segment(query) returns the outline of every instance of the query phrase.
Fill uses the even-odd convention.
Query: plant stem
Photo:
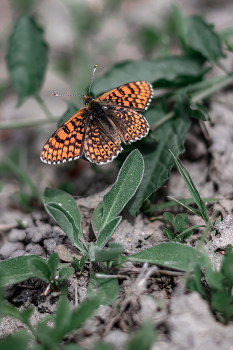
[[[54,117],[50,119],[46,118],[40,118],[32,120],[31,119],[17,120],[12,121],[8,122],[4,122],[0,123],[0,130],[7,130],[19,128],[25,128],[38,126],[52,123],[56,123],[59,121],[60,117]]]
[[[53,119],[53,116],[52,115],[45,104],[42,98],[41,98],[38,94],[34,96],[36,100],[40,106],[46,116],[49,120]]]

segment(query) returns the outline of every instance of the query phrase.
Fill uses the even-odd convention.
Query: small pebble
[[[24,248],[24,244],[20,242],[14,242],[16,243],[9,242],[7,241],[0,249],[0,257],[4,259],[6,259],[10,257],[14,251],[21,250],[25,249]]]
[[[47,239],[45,240],[44,241],[44,245],[48,253],[51,254],[53,253],[55,248],[57,244],[55,239]]]
[[[41,256],[46,253],[45,252],[44,250],[39,244],[29,243],[26,247],[25,249],[27,253],[30,253],[32,255],[36,255]]]
[[[26,234],[25,230],[16,229],[12,229],[7,238],[9,242],[16,242],[25,240],[26,236]]]

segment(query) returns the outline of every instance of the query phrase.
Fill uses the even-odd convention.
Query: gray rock
[[[170,306],[171,314],[168,320],[168,324],[171,342],[166,349],[181,350],[192,350],[203,349],[208,350],[231,349],[233,342],[233,325],[225,326],[215,320],[210,310],[208,305],[201,297],[198,293],[192,293],[187,295],[179,294],[172,297]]]
[[[15,251],[19,250],[23,250],[24,248],[24,244],[20,242],[14,242],[16,243],[9,242],[7,241],[0,249],[0,257],[4,259],[9,258],[12,254]]]
[[[18,250],[14,251],[11,255],[10,258],[21,256],[24,256],[25,254],[25,250]]]
[[[12,229],[7,238],[9,242],[16,242],[25,240],[26,236],[26,234],[25,230],[16,229]]]
[[[46,253],[45,252],[44,250],[39,244],[29,243],[26,247],[25,249],[27,253],[30,253],[30,255],[36,255],[41,256]]]
[[[103,340],[115,346],[115,348],[119,350],[123,349],[128,338],[128,334],[123,332],[119,330],[113,330],[104,337]]]
[[[52,230],[51,226],[49,224],[45,224],[38,227],[27,228],[25,231],[27,235],[27,238],[33,242],[34,243],[38,243],[42,241],[43,239],[48,238]]]
[[[215,226],[218,232],[221,236],[219,238],[217,237],[214,238],[212,245],[214,249],[215,250],[219,248],[220,249],[225,249],[228,244],[229,244],[233,245],[233,217],[230,215],[228,215],[225,219]]]
[[[57,244],[56,240],[54,239],[48,239],[44,240],[44,245],[48,253],[51,254],[53,253],[55,248]]]

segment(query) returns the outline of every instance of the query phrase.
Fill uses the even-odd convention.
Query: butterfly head
[[[83,95],[84,103],[86,105],[87,105],[94,99],[92,97],[87,94],[85,95]]]

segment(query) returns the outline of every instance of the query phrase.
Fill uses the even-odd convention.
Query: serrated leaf
[[[96,245],[97,247],[102,248],[103,248],[111,237],[117,227],[121,221],[122,217],[115,217],[103,227],[99,233],[97,238]]]
[[[44,261],[43,259],[36,255],[33,255],[29,256],[21,256],[4,260],[0,262],[0,276],[1,274],[0,285],[1,287],[6,286],[10,284],[18,283],[28,279],[36,277],[34,273],[31,269],[30,267],[30,263],[35,259],[39,260],[39,261],[43,260]]]
[[[186,109],[180,108],[178,107],[177,112],[177,116],[161,125],[155,130],[151,134],[154,140],[147,137],[143,143],[142,141],[138,147],[143,157],[145,164],[145,169],[143,179],[138,189],[133,197],[126,206],[131,214],[135,216],[138,212],[141,205],[146,198],[157,189],[168,179],[171,168],[174,162],[173,158],[168,150],[171,149],[178,155],[184,151],[183,142],[184,144],[185,137],[190,125],[190,120]],[[157,108],[152,108],[144,114],[147,120],[153,120],[153,115],[158,112],[161,118],[167,114],[159,107]]]
[[[189,246],[174,242],[168,242],[164,243],[161,243],[153,247],[144,250],[138,253],[132,255],[128,257],[128,260],[140,262],[146,262],[157,265],[182,271],[190,271],[190,269],[194,267],[190,265],[192,265],[195,258],[195,262],[202,268],[206,265],[206,257],[195,249]]]
[[[114,66],[102,77],[93,82],[92,90],[97,96],[104,92],[131,81],[144,80],[153,83],[153,87],[160,87],[181,85],[193,82],[194,81],[200,79],[204,72],[203,69],[204,60],[200,57],[172,56],[170,57],[164,57],[153,60],[141,61],[130,61],[121,63]]]
[[[189,46],[195,50],[200,53],[212,63],[217,63],[218,60],[225,57],[222,50],[220,37],[213,31],[213,26],[208,24],[200,17],[197,16],[187,17],[188,37],[188,42]]]
[[[201,105],[197,103],[194,103],[190,105],[190,116],[194,118],[206,121],[209,121],[210,119],[208,111]]]
[[[36,95],[41,87],[43,82],[48,58],[48,46],[44,38],[44,32],[30,15],[24,15],[18,19],[9,40],[7,56],[6,59],[8,68],[12,82],[18,94],[18,107],[30,96]]]
[[[144,170],[144,164],[142,156],[138,150],[133,150],[127,158],[122,166],[115,183],[107,194],[103,198],[103,216],[101,224],[101,229],[115,217],[119,215],[119,214],[130,199],[135,193],[142,179]]]
[[[57,128],[59,127],[79,110],[79,109],[76,105],[69,101],[66,101],[68,107],[67,109],[60,119],[57,124]]]

